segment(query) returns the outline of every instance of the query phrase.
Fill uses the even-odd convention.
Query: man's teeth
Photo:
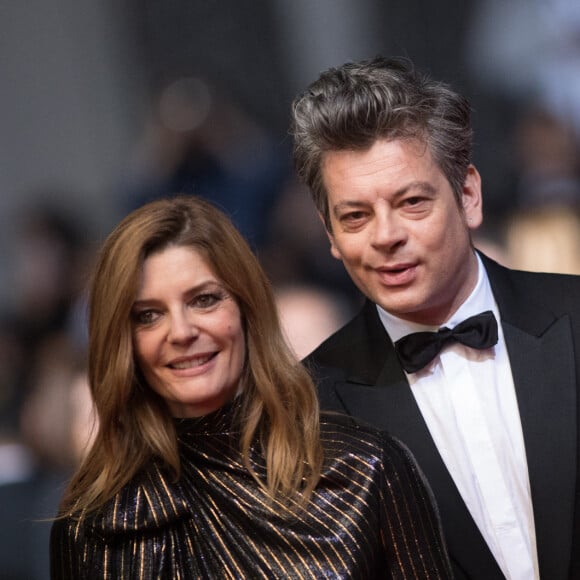
[[[207,355],[207,356],[195,358],[195,359],[186,360],[179,362],[171,364],[171,368],[178,369],[183,369],[192,368],[204,364],[211,359],[211,355]]]

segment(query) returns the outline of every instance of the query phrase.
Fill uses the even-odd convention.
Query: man
[[[470,233],[482,223],[481,179],[471,160],[472,137],[469,103],[445,85],[416,73],[407,60],[379,58],[328,70],[293,102],[294,157],[299,176],[307,183],[328,234],[332,255],[340,260],[367,300],[361,312],[306,359],[319,380],[322,408],[346,411],[398,436],[415,455],[435,493],[456,577],[482,579],[579,578],[580,519],[576,497],[578,485],[577,395],[580,384],[580,277],[509,271],[473,249]],[[423,334],[398,342],[409,334],[440,330],[439,335]]]

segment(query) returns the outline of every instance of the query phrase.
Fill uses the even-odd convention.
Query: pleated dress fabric
[[[243,465],[239,448],[240,430],[235,419],[236,402],[202,418],[176,420],[183,473],[176,484],[157,463],[138,475],[97,514],[55,520],[51,536],[51,576],[53,580],[182,579],[308,579],[451,578],[441,535],[439,521],[426,482],[405,448],[391,437],[337,415],[323,415],[321,430],[325,459],[322,479],[306,509],[294,512],[282,503],[270,502]],[[260,477],[265,475],[265,463],[255,445],[250,456]]]

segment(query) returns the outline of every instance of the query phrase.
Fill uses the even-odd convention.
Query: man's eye
[[[352,212],[345,214],[341,217],[341,221],[346,222],[351,222],[360,220],[364,218],[364,212],[360,211],[355,211],[357,212]]]

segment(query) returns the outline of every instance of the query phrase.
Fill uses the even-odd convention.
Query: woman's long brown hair
[[[135,362],[130,314],[135,297],[144,260],[152,253],[170,246],[189,247],[199,252],[239,305],[246,334],[247,358],[242,380],[245,392],[241,423],[242,427],[241,448],[247,468],[273,499],[297,498],[303,505],[321,477],[322,452],[319,436],[319,410],[314,386],[309,375],[292,353],[283,337],[270,284],[252,251],[228,218],[208,202],[191,196],[153,201],[129,214],[107,238],[98,256],[89,295],[89,357],[88,378],[98,417],[98,430],[93,444],[65,491],[59,512],[63,516],[97,509],[111,498],[154,458],[161,460],[177,480],[181,472],[174,422],[163,400],[144,383]],[[267,481],[260,481],[249,460],[249,448],[256,438],[260,441],[267,464]]]

